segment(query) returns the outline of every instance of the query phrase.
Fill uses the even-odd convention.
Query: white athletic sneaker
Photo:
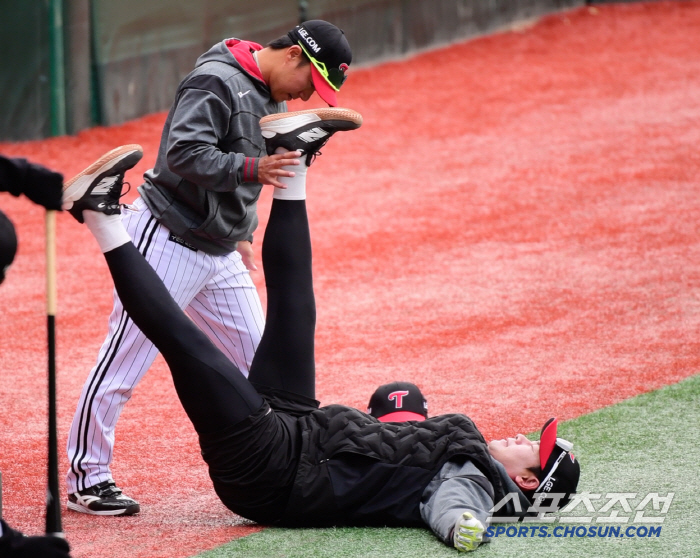
[[[143,151],[140,145],[133,144],[119,147],[108,152],[87,168],[64,184],[62,208],[70,212],[73,217],[81,223],[84,222],[82,212],[86,209],[100,212],[111,215],[120,213],[119,199],[121,194],[125,172],[136,165],[143,155]]]
[[[320,154],[319,150],[330,138],[335,132],[353,130],[360,127],[363,120],[361,115],[356,111],[345,108],[320,108],[300,111],[274,114],[263,117],[260,121],[263,136],[266,142],[267,155],[273,155],[279,147],[292,151],[300,151],[306,155],[306,165],[310,166],[316,156]]]
[[[140,505],[134,500],[122,494],[122,492],[112,480],[108,480],[76,493],[70,494],[67,505],[68,509],[82,513],[97,515],[106,515],[110,516],[121,515],[134,515],[140,512]]]

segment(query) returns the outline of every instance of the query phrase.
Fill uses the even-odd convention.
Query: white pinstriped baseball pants
[[[125,210],[123,220],[133,242],[159,276],[177,303],[224,354],[228,356],[246,376],[264,328],[264,313],[254,284],[237,251],[224,256],[212,256],[200,251],[195,251],[171,240],[169,230],[159,224],[139,197],[133,205],[134,210]],[[69,464],[67,479],[68,492],[73,493],[112,478],[110,468],[114,444],[114,430],[121,411],[138,383],[159,352],[125,314],[121,302],[115,292],[113,309],[109,319],[108,334],[100,350],[96,366],[91,371],[84,385],[68,437],[67,449]]]

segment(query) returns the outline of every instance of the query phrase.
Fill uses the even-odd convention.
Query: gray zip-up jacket
[[[266,152],[259,124],[260,118],[266,115],[286,111],[286,104],[273,101],[250,50],[259,50],[260,45],[230,38],[217,44],[199,58],[194,69],[179,85],[174,103],[165,122],[155,167],[144,174],[145,182],[139,188],[139,193],[157,220],[187,244],[212,255],[222,255],[235,251],[238,240],[251,240],[258,223],[256,207],[262,186],[257,177],[258,161]],[[237,53],[234,57],[229,46]]]
[[[509,500],[505,507],[495,515],[490,511],[501,502],[494,501],[494,495],[487,490],[486,477],[469,459],[462,461],[448,461],[431,481],[423,493],[420,506],[420,512],[424,521],[439,538],[449,546],[454,546],[453,536],[455,527],[463,512],[468,511],[488,529],[490,521],[501,523],[512,522],[523,516],[521,512],[529,509],[532,504],[508,475],[503,465],[496,460],[492,460],[498,472],[507,496],[517,499],[517,507]],[[484,533],[482,542],[489,542],[490,538],[487,533]]]

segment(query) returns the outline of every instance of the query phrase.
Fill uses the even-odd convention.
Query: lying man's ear
[[[526,471],[523,475],[518,475],[513,479],[516,484],[521,490],[526,491],[533,491],[538,488],[540,483],[537,477],[534,473],[530,471]]]

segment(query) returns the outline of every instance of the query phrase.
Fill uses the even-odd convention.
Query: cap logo
[[[313,52],[317,54],[322,49],[318,44],[308,32],[305,28],[299,26],[298,32],[299,34]]]
[[[393,400],[395,403],[395,408],[399,409],[402,408],[403,402],[403,397],[409,395],[409,391],[405,390],[400,391],[396,391],[389,394],[388,397],[389,400]]]

